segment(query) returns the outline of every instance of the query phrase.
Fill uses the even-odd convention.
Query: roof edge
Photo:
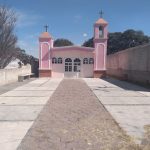
[[[75,46],[70,46],[56,47],[51,48],[55,50],[56,49],[66,49],[64,48],[68,49],[73,48],[78,48],[85,49],[94,50],[94,48],[90,47],[81,46],[73,45]]]

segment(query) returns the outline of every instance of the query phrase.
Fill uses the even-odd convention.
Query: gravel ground
[[[122,130],[117,124],[109,113],[105,109],[94,94],[85,83],[83,80],[77,79],[64,79],[61,83],[48,102],[38,117],[18,148],[18,150],[140,150],[140,147],[134,143],[130,137],[125,134]]]

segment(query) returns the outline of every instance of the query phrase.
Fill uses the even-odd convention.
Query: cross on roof
[[[50,26],[46,25],[44,27],[47,33],[48,30],[48,27]]]
[[[104,12],[102,10],[98,13],[100,14],[100,18],[104,18],[103,17]]]

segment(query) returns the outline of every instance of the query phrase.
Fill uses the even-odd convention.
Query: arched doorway
[[[81,64],[81,60],[79,58],[75,58],[77,59],[74,59],[74,72],[80,72],[80,71],[81,67],[80,69]]]
[[[64,65],[65,69],[64,67],[65,71],[64,69],[65,73],[64,71],[64,77],[76,78],[79,77],[80,72],[81,70],[80,65],[81,67],[81,60],[78,58],[66,58],[65,61],[65,67]]]
[[[72,59],[70,58],[66,58],[65,61],[65,72],[72,72]]]

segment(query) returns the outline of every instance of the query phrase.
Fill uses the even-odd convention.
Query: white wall
[[[23,68],[19,68],[5,69],[0,69],[0,85],[2,85],[18,81],[18,75],[23,74],[31,73],[31,66],[29,65],[25,66],[21,67]]]
[[[76,76],[81,77],[93,77],[93,75],[94,65],[92,64],[83,64],[83,59],[86,58],[93,58],[94,56],[95,55],[91,52],[83,51],[73,50],[71,51],[57,51],[53,52],[53,57],[59,58],[60,56],[63,60],[63,64],[52,64],[52,77],[78,77]],[[80,71],[81,69],[80,73],[75,72],[71,71],[73,72],[65,72],[65,59],[67,58],[71,58],[72,60],[72,62],[75,58],[79,58],[81,61],[81,66]]]

